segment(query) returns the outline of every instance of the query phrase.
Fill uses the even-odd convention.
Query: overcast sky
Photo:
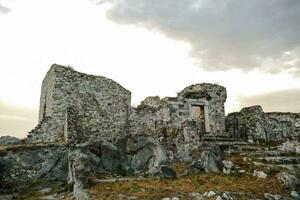
[[[226,105],[226,113],[236,111],[245,106],[261,104],[265,111],[281,111],[300,112],[300,0],[253,0],[249,1],[243,0],[212,1],[206,0],[65,0],[0,0],[0,135],[15,135],[23,138],[37,123],[37,116],[41,83],[51,64],[69,65],[82,72],[105,76],[113,79],[132,91],[132,103],[136,105],[148,95],[173,96],[189,84],[205,82],[218,83],[228,88],[228,99]]]

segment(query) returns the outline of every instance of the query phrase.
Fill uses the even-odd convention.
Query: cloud
[[[280,111],[281,112],[300,112],[300,88],[296,89],[292,89],[279,91],[275,91],[275,92],[258,95],[249,96],[243,97],[239,97],[238,99],[240,103],[241,107],[245,107],[255,105],[261,105],[266,112]]]
[[[162,32],[167,36],[174,39],[188,42],[191,46],[191,50],[190,54],[198,65],[208,70],[242,69],[247,71],[256,68],[266,72],[276,73],[285,70],[300,74],[300,28],[299,24],[300,18],[300,0],[270,0],[266,1],[256,0],[247,1],[235,0],[220,1],[202,0],[182,0],[178,1],[170,0],[103,0],[99,3],[109,3],[111,6],[108,10],[107,14],[108,18],[116,22],[124,24],[131,24],[145,27],[152,30],[158,30]]]
[[[0,14],[5,14],[11,11],[10,10],[9,8],[2,5],[1,4],[0,2]]]
[[[28,132],[29,131],[33,129],[37,123],[37,112],[33,110],[13,105],[10,105],[1,101],[0,102],[0,136],[5,135],[11,135],[16,136],[21,138],[26,136]]]

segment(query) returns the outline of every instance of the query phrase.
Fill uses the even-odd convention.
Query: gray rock
[[[264,196],[265,199],[268,200],[281,200],[282,199],[281,195],[276,195],[275,193],[275,195],[267,193],[265,193]]]
[[[278,174],[277,178],[281,184],[282,183],[286,188],[291,189],[296,189],[298,192],[300,189],[300,182],[297,178],[297,177],[288,173],[284,172],[279,174]]]
[[[28,184],[29,182],[42,181],[52,181],[63,182],[67,180],[68,169],[67,156],[67,151],[65,147],[58,145],[33,146],[29,145],[25,145],[11,148],[1,152],[0,159],[0,188],[17,188],[20,186]]]
[[[75,182],[73,189],[73,193],[76,200],[89,200],[90,198],[89,194],[88,194],[87,190],[84,189],[84,188],[78,180],[77,182]]]
[[[204,151],[202,152],[200,157],[201,158],[196,161],[193,162],[190,167],[192,171],[196,171],[215,172],[219,172],[222,170],[223,166],[222,159],[223,161],[223,154],[221,150],[218,146],[213,146],[208,149],[210,150]]]
[[[291,196],[294,198],[299,198],[300,196],[296,191],[291,191]]]
[[[41,190],[39,190],[39,193],[44,194],[50,193],[52,190],[52,188],[45,188]]]
[[[11,194],[5,195],[7,194],[0,194],[0,199],[3,200],[11,200],[15,199],[15,196]]]
[[[224,192],[223,195],[223,199],[228,200],[234,200],[232,196],[231,196],[229,192]]]
[[[150,169],[148,175],[152,177],[169,178],[176,178],[177,176],[175,171],[171,168],[167,166],[161,165],[162,166],[158,166],[154,168]]]
[[[234,166],[232,161],[223,160],[222,164],[223,162],[223,173],[228,174],[230,174],[233,167]]]
[[[222,197],[218,195],[216,198],[216,200],[222,200]]]
[[[266,174],[262,171],[260,171],[254,170],[253,175],[254,176],[258,178],[262,178],[263,179],[267,178],[267,174]]]
[[[106,171],[117,173],[124,168],[123,166],[124,162],[126,159],[126,155],[120,151],[119,150],[117,147],[110,143],[106,142],[101,146],[101,156],[103,167]]]
[[[282,151],[294,153],[296,153],[300,154],[300,143],[297,141],[288,141],[284,143],[278,148]]]
[[[20,144],[21,142],[22,141],[18,138],[11,136],[1,136],[0,139],[0,144],[3,145],[16,144]]]
[[[201,194],[197,192],[192,192],[194,193],[189,193],[189,196],[194,200],[205,200],[204,196]]]

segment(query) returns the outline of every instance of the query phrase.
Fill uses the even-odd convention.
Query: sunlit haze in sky
[[[86,73],[105,76],[114,80],[132,92],[132,105],[138,105],[146,96],[175,96],[178,91],[191,84],[205,82],[217,83],[226,87],[228,95],[226,106],[226,113],[237,111],[245,106],[261,104],[266,111],[283,111],[300,112],[300,75],[299,70],[300,56],[299,25],[294,27],[293,20],[300,21],[299,1],[272,1],[269,6],[267,1],[254,1],[248,5],[240,5],[242,1],[229,0],[221,5],[212,4],[204,0],[165,1],[151,0],[114,0],[108,1],[70,0],[0,0],[0,135],[12,135],[24,138],[37,123],[37,116],[42,79],[53,63],[72,66],[75,70]],[[247,15],[242,12],[245,7],[255,10],[256,7],[274,9],[281,14],[270,17],[268,12],[255,14]]]

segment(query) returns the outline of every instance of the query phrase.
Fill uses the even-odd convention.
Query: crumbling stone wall
[[[234,137],[241,138],[264,141],[278,141],[286,139],[292,137],[299,137],[300,114],[292,113],[281,113],[277,112],[267,113],[264,112],[261,106],[253,106],[244,108],[239,112],[229,114],[226,118],[226,126],[228,134]]]
[[[215,84],[203,83],[189,86],[179,93],[177,97],[167,97],[161,100],[157,97],[147,97],[142,103],[139,110],[147,110],[147,112],[143,113],[143,118],[149,113],[148,117],[149,120],[145,123],[152,125],[159,122],[163,122],[172,126],[176,128],[181,128],[183,123],[187,121],[191,121],[195,120],[192,115],[193,106],[203,106],[204,110],[205,124],[205,129],[203,132],[216,135],[225,133],[225,115],[224,104],[226,100],[227,96],[225,88]],[[152,107],[152,112],[149,112],[150,109]],[[153,112],[157,114],[154,117]]]
[[[120,85],[112,80],[104,77],[84,74],[73,70],[72,68],[57,65],[53,65],[47,74],[43,82],[40,104],[39,120],[40,124],[38,128],[32,131],[28,141],[34,143],[42,141],[45,142],[59,142],[63,141],[66,119],[67,109],[71,107],[76,111],[77,120],[76,125],[76,131],[83,135],[90,136],[94,139],[103,136],[110,136],[111,138],[126,134],[127,129],[131,97],[131,93]],[[47,127],[47,131],[42,128],[40,127]],[[48,135],[51,131],[51,137]]]
[[[223,87],[218,85],[205,83],[190,86],[186,88],[175,97],[168,97],[161,99],[156,96],[152,97],[148,97],[136,108],[132,108],[130,113],[130,133],[135,134],[144,133],[155,136],[158,140],[167,146],[169,157],[178,157],[178,152],[189,152],[196,148],[201,141],[202,136],[206,134],[215,135],[220,135],[225,134],[225,119],[224,104],[226,100],[226,89]],[[193,112],[194,106],[196,107],[201,114],[194,116]],[[183,158],[186,156],[179,156]]]
[[[130,106],[131,96],[130,92],[117,83],[104,77],[89,75],[74,71],[72,68],[57,65],[53,65],[43,81],[40,103],[39,122],[38,126],[30,132],[27,141],[31,143],[50,142],[70,142],[71,140],[75,143],[87,141],[110,140],[114,140],[118,137],[129,133],[134,134],[157,132],[157,127],[162,125],[176,129],[183,129],[183,124],[190,120],[197,124],[197,120],[192,117],[193,107],[202,106],[203,122],[198,122],[198,126],[202,125],[198,133],[219,134],[225,133],[225,124],[224,103],[226,100],[226,89],[219,85],[204,83],[189,86],[179,93],[177,97],[169,97],[162,99],[158,97],[147,97],[137,109]]]
[[[197,84],[189,86],[179,93],[178,96],[186,99],[189,105],[189,108],[191,108],[190,105],[204,105],[206,113],[206,120],[207,126],[206,131],[212,134],[216,135],[225,133],[225,111],[224,104],[227,98],[227,94],[226,89],[222,86],[215,84],[205,83]]]

